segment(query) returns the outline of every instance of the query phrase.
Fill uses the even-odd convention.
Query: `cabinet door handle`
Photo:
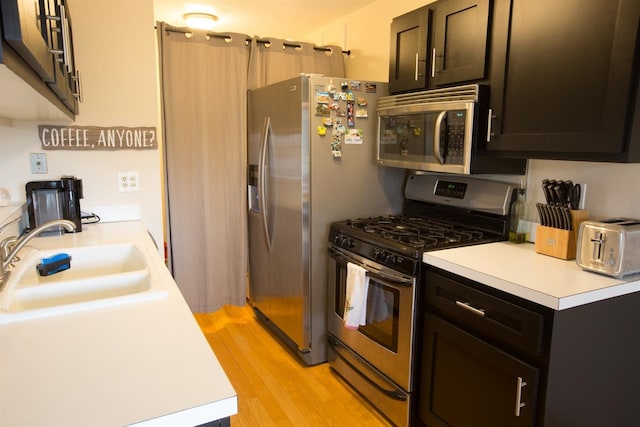
[[[77,98],[79,102],[83,102],[83,94],[81,80],[80,74],[79,70],[76,70],[74,75],[71,76],[71,78],[75,83],[75,87],[76,91],[74,93],[73,91],[73,96]]]
[[[487,133],[486,140],[486,142],[491,142],[492,130],[492,121],[495,117],[491,108],[490,110],[489,108],[488,113]]]
[[[481,317],[485,317],[485,310],[483,309],[479,309],[472,306],[468,303],[459,301],[460,300],[456,300],[456,305],[468,311]]]
[[[56,27],[52,29],[53,32],[60,33],[62,32],[61,26],[60,22],[62,21],[61,17],[54,15],[46,15],[46,20],[53,21],[57,22]],[[56,62],[64,62],[64,45],[61,49],[49,49],[49,52],[55,56]]]
[[[516,417],[519,417],[521,408],[526,406],[526,403],[522,402],[521,403],[522,393],[522,388],[526,386],[527,384],[523,379],[522,377],[517,377],[516,399],[515,414]]]
[[[419,73],[419,54],[420,53],[416,52],[415,57],[415,73],[414,80],[417,81],[418,81]]]
[[[63,63],[65,64],[68,73],[71,73],[72,69],[71,71],[69,60],[70,45],[69,36],[69,28],[64,5],[60,5],[61,25],[61,30],[63,45]]]
[[[435,78],[436,70],[436,50],[434,47],[432,50],[431,73],[431,77],[434,78]]]

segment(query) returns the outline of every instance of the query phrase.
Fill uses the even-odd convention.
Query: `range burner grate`
[[[398,242],[416,249],[424,250],[459,245],[469,244],[482,241],[486,237],[482,231],[446,222],[426,218],[397,215],[362,219],[350,220],[346,223],[351,227],[362,230],[369,234],[378,236],[382,239]]]

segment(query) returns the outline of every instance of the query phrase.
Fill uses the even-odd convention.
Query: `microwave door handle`
[[[439,164],[444,164],[445,161],[440,149],[441,143],[440,145],[441,132],[442,124],[446,116],[447,112],[445,111],[441,111],[436,119],[434,129],[434,137],[433,148],[434,156]]]

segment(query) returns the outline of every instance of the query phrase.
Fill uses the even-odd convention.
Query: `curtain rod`
[[[206,33],[205,35],[209,37],[213,37],[225,39],[232,38],[228,35],[223,33]],[[192,33],[191,31],[186,29],[172,28],[165,28],[166,31],[180,33],[184,34],[188,34]],[[303,45],[294,42],[285,42],[282,44],[286,47],[299,48]],[[329,52],[333,49],[326,47],[322,47],[314,46],[313,49],[317,51]],[[266,39],[257,39],[256,42],[260,44],[267,44],[271,42],[270,40]],[[349,56],[351,52],[350,50],[342,50],[342,53]],[[248,37],[244,40],[247,42],[251,42],[252,38]]]

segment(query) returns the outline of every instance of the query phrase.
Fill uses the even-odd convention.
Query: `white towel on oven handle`
[[[361,325],[366,325],[367,304],[367,300],[369,281],[366,270],[358,265],[349,262],[347,265],[347,271],[345,303],[343,319],[345,328],[357,329]]]

